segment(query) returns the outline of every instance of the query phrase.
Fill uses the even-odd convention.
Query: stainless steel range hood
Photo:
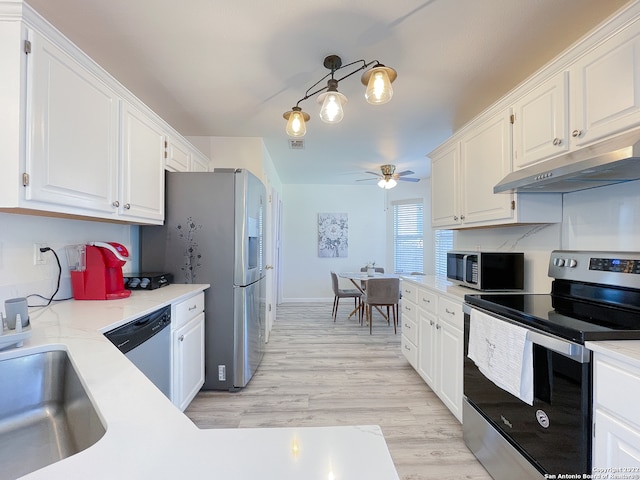
[[[566,193],[640,179],[640,130],[635,130],[541,163],[514,172],[508,175],[494,187],[494,193],[520,192],[535,193]]]

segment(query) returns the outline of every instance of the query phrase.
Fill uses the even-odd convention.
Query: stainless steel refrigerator
[[[245,169],[216,169],[212,172],[198,172],[188,173],[166,172],[166,212],[164,226],[144,226],[140,228],[140,271],[172,273],[175,283],[208,283],[212,286],[205,291],[205,390],[236,390],[246,386],[262,360],[265,342],[265,293],[263,235],[263,224],[265,204],[265,188],[259,179]]]

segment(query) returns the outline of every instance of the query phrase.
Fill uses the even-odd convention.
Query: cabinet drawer
[[[598,353],[595,362],[594,404],[604,407],[633,424],[640,427],[640,412],[635,402],[629,400],[640,398],[640,370],[636,369],[629,365],[602,357]]]
[[[401,338],[401,346],[402,352],[409,362],[414,369],[417,368],[417,347],[409,340],[404,333]]]
[[[414,304],[417,304],[417,290],[418,290],[417,286],[413,284],[403,280],[401,283],[401,292],[402,298],[408,300]]]
[[[418,289],[418,306],[423,309],[431,313],[437,314],[438,297],[436,294],[424,289]]]
[[[202,292],[194,296],[175,305],[175,318],[171,321],[176,323],[174,328],[178,328],[179,326],[183,325],[200,313],[204,311],[204,292]]]
[[[418,330],[418,326],[417,322],[404,315],[401,322],[401,330],[403,335],[414,344],[417,344]]]
[[[438,303],[438,317],[446,321],[459,330],[463,330],[464,323],[462,307],[462,303],[457,303],[441,296]]]
[[[403,320],[407,318],[412,321],[416,322],[418,314],[417,312],[418,308],[415,303],[408,301],[405,297],[401,301],[401,319]]]

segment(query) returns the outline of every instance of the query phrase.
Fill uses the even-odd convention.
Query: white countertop
[[[467,294],[478,294],[483,292],[470,288],[457,285],[449,281],[445,278],[441,276],[431,275],[401,275],[401,279],[435,290],[439,293],[447,295],[459,301],[464,301],[464,296]]]
[[[208,285],[181,285],[177,284],[150,291],[134,291],[130,298],[110,301],[64,301],[39,310],[30,309],[31,334],[22,347],[0,351],[0,360],[52,349],[63,349],[67,351],[106,427],[106,433],[96,444],[81,452],[23,477],[27,479],[65,480],[74,479],[151,479],[155,480],[189,478],[226,479],[346,479],[394,480],[398,477],[381,430],[378,426],[351,426],[257,429],[222,429],[200,430],[163,395],[102,333],[168,304],[179,302],[208,287]]]
[[[585,342],[585,346],[594,352],[601,353],[629,364],[634,366],[640,369],[640,340],[619,340],[615,341],[589,341]]]

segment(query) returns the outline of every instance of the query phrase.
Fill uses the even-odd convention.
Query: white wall
[[[403,183],[394,189],[386,192],[375,185],[283,185],[283,269],[282,298],[284,302],[324,301],[333,299],[329,271],[357,271],[369,261],[375,261],[377,266],[382,266],[387,271],[393,271],[392,228],[391,201],[400,199],[429,198],[428,182],[413,184]],[[349,225],[349,249],[347,258],[318,258],[317,219],[319,213],[347,213]],[[426,261],[433,265],[433,251],[430,234],[426,233],[425,256]],[[430,225],[430,208],[425,204],[425,225]],[[341,286],[347,288],[351,285],[348,280],[341,280]]]
[[[57,252],[62,268],[62,278],[60,291],[56,298],[67,298],[71,296],[69,271],[64,246],[73,244],[84,243],[91,241],[112,241],[124,244],[133,258],[122,268],[126,272],[134,271],[138,263],[138,228],[127,225],[4,213],[0,213],[0,310],[4,311],[4,301],[8,298],[20,297],[35,293],[48,297],[55,291],[58,269],[55,258],[51,252],[45,253],[47,261],[46,265],[34,265],[34,243],[45,243]],[[29,299],[29,305],[42,304],[42,300],[34,297]]]
[[[283,185],[283,245],[282,298],[284,302],[301,301],[314,301],[332,299],[333,295],[331,288],[330,271],[357,271],[369,261],[376,261],[377,265],[389,268],[385,263],[387,249],[385,199],[384,191],[376,186],[316,185]],[[344,258],[318,258],[318,213],[348,213],[348,256]]]

